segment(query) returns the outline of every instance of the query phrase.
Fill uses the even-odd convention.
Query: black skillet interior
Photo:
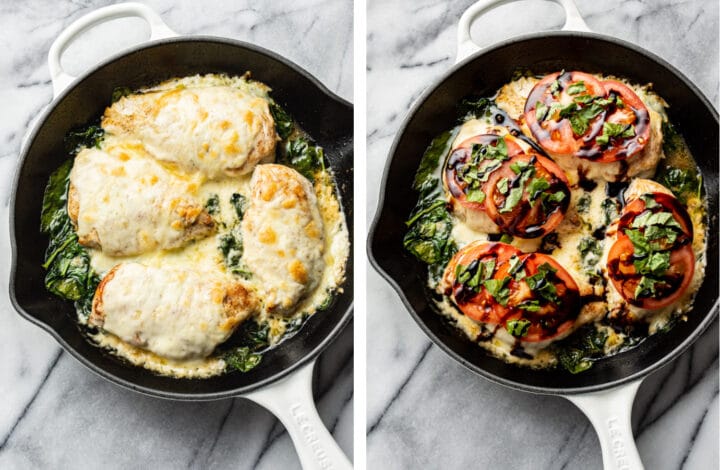
[[[531,35],[501,43],[456,67],[421,97],[399,131],[389,155],[380,196],[381,201],[368,241],[371,262],[398,292],[409,311],[431,339],[454,358],[472,370],[492,380],[515,388],[542,393],[577,393],[607,388],[646,374],[675,357],[707,327],[716,313],[718,292],[718,117],[711,105],[690,82],[664,61],[626,43],[596,35],[557,32]],[[406,229],[404,224],[418,197],[410,185],[424,150],[432,138],[451,127],[457,121],[457,104],[469,94],[489,96],[510,79],[515,71],[529,69],[536,73],[557,71],[562,69],[613,74],[641,83],[652,82],[656,91],[670,103],[669,115],[686,139],[703,175],[705,195],[710,213],[706,277],[687,322],[679,324],[668,333],[652,336],[636,348],[598,362],[588,371],[575,375],[557,370],[532,370],[509,365],[485,354],[481,348],[460,335],[430,308],[425,287],[426,267],[402,249],[402,239]]]
[[[113,89],[122,86],[136,88],[174,77],[213,72],[241,75],[250,69],[254,78],[272,86],[272,97],[288,110],[306,131],[322,146],[336,177],[351,237],[353,224],[353,106],[331,94],[315,79],[298,67],[273,53],[248,44],[223,39],[194,37],[166,41],[139,48],[111,59],[90,72],[76,85],[61,96],[42,119],[24,151],[15,184],[14,199],[11,203],[11,236],[14,268],[11,277],[10,295],[14,305],[26,318],[48,330],[66,349],[96,372],[127,387],[151,394],[179,399],[204,399],[219,398],[251,390],[277,379],[314,357],[342,330],[352,314],[352,256],[349,261],[344,291],[329,311],[311,317],[296,335],[267,353],[258,367],[248,373],[235,373],[204,380],[181,380],[158,376],[138,367],[125,365],[89,343],[76,324],[73,305],[48,293],[44,286],[43,255],[49,240],[39,230],[39,218],[44,188],[49,176],[67,157],[63,149],[63,139],[68,130],[97,119],[109,103]]]

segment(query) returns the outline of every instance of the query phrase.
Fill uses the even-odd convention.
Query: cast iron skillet
[[[382,182],[379,206],[367,240],[370,262],[399,294],[406,307],[421,328],[443,351],[474,372],[500,384],[529,392],[566,395],[601,391],[640,379],[680,355],[709,325],[717,314],[718,294],[718,114],[701,92],[675,68],[660,58],[629,43],[597,34],[562,31],[528,35],[502,42],[459,63],[425,91],[412,108],[398,131],[388,157]],[[451,127],[457,121],[457,104],[468,95],[488,96],[509,80],[515,71],[529,69],[540,74],[564,69],[613,74],[641,83],[653,82],[655,91],[670,104],[669,117],[685,138],[702,172],[709,217],[708,226],[706,278],[696,297],[695,306],[687,321],[679,323],[669,333],[652,336],[633,349],[599,361],[589,370],[575,375],[559,370],[535,370],[509,365],[484,353],[482,349],[462,336],[432,308],[426,285],[427,267],[403,249],[402,239],[407,230],[404,223],[419,197],[411,186],[422,155],[432,138]],[[480,1],[470,19],[496,2]]]
[[[353,109],[351,104],[333,94],[306,71],[277,54],[243,42],[211,37],[167,38],[145,44],[118,55],[93,68],[56,98],[39,120],[22,149],[10,205],[10,230],[12,253],[10,297],[14,306],[22,316],[49,332],[70,354],[99,375],[122,386],[154,396],[183,400],[202,400],[226,398],[249,392],[272,383],[311,362],[346,326],[352,315],[352,256],[348,262],[343,290],[329,310],[311,317],[296,335],[266,353],[259,366],[247,373],[232,373],[207,379],[176,379],[160,376],[140,367],[127,365],[88,342],[77,323],[74,305],[49,293],[44,286],[43,255],[49,239],[38,230],[44,189],[50,175],[67,157],[62,140],[69,130],[97,119],[108,104],[114,88],[122,86],[134,88],[174,77],[213,72],[240,75],[249,70],[254,78],[271,86],[273,98],[288,110],[306,131],[325,149],[326,158],[335,175],[350,235],[353,229]],[[110,14],[122,7],[122,16],[139,15],[151,21],[162,21],[144,5],[124,4],[95,11],[96,22],[119,16]]]

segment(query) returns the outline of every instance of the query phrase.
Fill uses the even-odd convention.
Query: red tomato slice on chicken
[[[487,194],[485,205],[489,217],[506,232],[521,238],[537,238],[553,231],[563,219],[569,205],[570,195],[567,178],[563,170],[551,160],[539,155],[522,153],[504,162],[501,167],[490,176],[485,187]]]
[[[540,342],[563,336],[573,328],[580,309],[578,287],[571,275],[550,256],[536,253],[525,254],[510,245],[498,243],[474,242],[459,251],[449,264],[445,272],[444,283],[446,291],[463,314],[477,322],[507,329],[520,342]]]
[[[694,274],[695,258],[692,247],[693,227],[688,213],[675,197],[664,193],[650,193],[633,200],[625,207],[618,223],[617,239],[609,251],[607,263],[608,276],[616,289],[628,303],[646,309],[658,309],[670,305],[679,299],[689,286]]]

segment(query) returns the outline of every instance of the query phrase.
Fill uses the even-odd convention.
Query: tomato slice
[[[581,135],[575,135],[569,120],[565,118],[560,118],[558,108],[551,113],[554,104],[556,108],[571,104],[577,98],[586,94],[592,97],[605,97],[606,91],[602,84],[598,79],[587,73],[575,71],[561,73],[554,73],[546,76],[537,83],[530,93],[526,102],[524,118],[527,125],[538,143],[550,154],[568,155],[575,154],[579,151],[583,143],[583,136],[588,133],[593,133],[602,129],[603,112],[596,116],[589,122],[588,131]],[[541,104],[547,111],[543,119],[537,120],[538,108]],[[581,88],[580,81],[584,86],[584,90],[574,93]]]
[[[474,145],[481,145],[497,147],[499,140],[503,137],[492,134],[481,134],[470,138],[462,142],[448,157],[443,173],[443,182],[449,193],[462,205],[472,210],[485,210],[485,201],[480,202],[468,200],[468,193],[472,188],[463,176],[466,171],[478,171],[498,161],[482,159],[479,154],[474,160],[472,153]],[[505,136],[504,140],[508,156],[512,157],[523,152],[522,148],[509,136]],[[484,183],[478,188],[484,193]]]
[[[477,292],[470,289],[464,284],[460,283],[456,277],[458,266],[470,266],[474,263],[483,263],[494,260],[496,268],[492,276],[493,279],[501,279],[502,269],[514,255],[518,257],[523,253],[511,245],[503,243],[489,243],[481,241],[477,241],[468,245],[456,253],[447,266],[444,276],[444,285],[449,286],[445,294],[452,298],[462,313],[477,322],[492,324],[500,324],[509,315],[509,309],[500,304],[484,287]],[[511,280],[510,290],[512,293],[513,287]]]
[[[580,310],[579,289],[571,275],[550,256],[537,253],[524,254],[513,246],[501,243],[474,242],[458,252],[448,265],[444,277],[446,291],[463,314],[477,322],[511,330],[510,325],[522,325],[522,333],[513,334],[518,342],[540,342],[563,336],[573,328]],[[493,271],[483,275],[497,286],[500,282],[505,291],[502,296],[496,291],[492,293],[486,284],[471,287],[473,277],[483,263],[487,267],[489,262]]]
[[[602,148],[602,155],[597,161],[612,162],[626,159],[640,152],[648,143],[650,136],[650,119],[648,110],[642,101],[632,89],[620,82],[612,80],[602,82],[608,97],[615,100],[616,95],[622,101],[623,107],[613,106],[606,115],[606,122],[614,124],[629,125],[634,129],[634,135],[627,137],[617,137],[611,138],[607,146]],[[600,147],[596,142],[595,147]]]
[[[595,162],[608,163],[624,160],[635,155],[644,149],[650,137],[650,122],[649,113],[643,102],[629,87],[618,81],[610,80],[601,82],[590,74],[576,72],[556,73],[544,77],[533,89],[529,95],[525,107],[525,121],[536,140],[551,155],[571,155]]]
[[[553,231],[563,219],[570,202],[570,192],[566,175],[560,167],[548,158],[535,154],[521,153],[504,162],[502,166],[489,177],[486,187],[487,196],[485,202],[487,213],[492,220],[506,232],[521,238],[537,238]]]
[[[648,296],[636,298],[636,292],[643,276],[638,273],[635,267],[634,245],[626,235],[620,234],[610,250],[608,256],[608,275],[615,288],[627,302],[640,308],[653,310],[663,308],[677,301],[689,286],[694,273],[695,258],[691,245],[685,245],[670,252],[670,268],[662,275],[662,282],[658,283],[655,288],[657,293],[652,297]]]
[[[692,247],[693,227],[688,213],[675,197],[664,193],[649,193],[631,201],[624,209],[619,221],[617,239],[609,251],[607,264],[608,276],[616,289],[628,303],[646,309],[657,309],[665,307],[677,301],[688,287],[694,274],[695,258]],[[671,237],[663,236],[654,239],[648,232],[654,224],[648,222],[653,215],[659,216],[668,213],[672,215],[672,221],[663,223],[661,227],[674,226]],[[653,255],[665,257],[668,264],[664,272],[643,272],[639,271]],[[652,250],[645,249],[638,255],[636,245],[630,235],[637,237],[639,232],[642,236],[640,243],[652,242]]]

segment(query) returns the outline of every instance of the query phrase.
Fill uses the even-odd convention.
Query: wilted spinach
[[[247,205],[247,201],[246,197],[238,193],[233,193],[230,200],[231,205],[233,206],[236,212],[238,219],[242,221]]]
[[[287,142],[285,149],[285,163],[291,166],[311,181],[314,181],[314,177],[317,172],[325,169],[324,162],[324,153],[322,147],[315,145],[303,137],[298,137]]]
[[[105,133],[104,129],[98,125],[92,125],[72,130],[65,136],[65,148],[68,153],[73,156],[77,154],[82,148],[90,148],[94,147],[99,148]]]
[[[495,104],[493,100],[483,97],[478,98],[476,97],[471,97],[462,100],[458,108],[458,112],[461,122],[476,118],[488,117],[492,114],[491,107]]]
[[[423,155],[419,168],[414,181],[414,188],[420,192],[419,199],[406,224],[409,229],[402,241],[405,249],[422,261],[430,265],[430,271],[433,277],[439,277],[450,259],[458,249],[451,237],[452,224],[445,200],[439,184],[439,178],[436,173],[440,168],[458,131],[457,128],[442,134],[433,140]]]
[[[85,318],[90,313],[93,295],[100,279],[91,268],[90,258],[85,248],[80,245],[67,210],[67,194],[69,183],[69,175],[73,163],[72,159],[67,161],[51,175],[44,194],[41,216],[41,231],[49,236],[49,244],[46,252],[43,266],[46,270],[45,284],[48,291],[64,299],[75,301],[76,308]]]
[[[598,329],[591,325],[588,325],[583,327],[568,338],[555,345],[559,365],[570,373],[576,374],[584,371],[592,367],[594,361],[604,355],[604,348],[608,335],[606,331]]]
[[[220,205],[219,198],[217,194],[213,194],[207,200],[205,205],[205,209],[209,215],[215,215],[219,213],[220,209]]]
[[[223,256],[224,262],[229,271],[248,280],[252,275],[243,262],[242,257],[244,249],[240,223],[244,215],[246,204],[246,198],[242,195],[237,193],[233,193],[230,199],[230,203],[235,209],[237,216],[237,220],[231,230],[219,236],[218,248]]]
[[[686,203],[689,197],[701,197],[702,177],[696,170],[687,170],[676,168],[664,167],[662,173],[657,177],[658,181],[673,192],[673,193],[681,202]]]
[[[126,87],[118,87],[113,90],[111,97],[111,102],[114,103],[118,101],[122,98],[131,94],[132,94],[132,90],[130,88]]]
[[[280,106],[273,101],[270,105],[270,111],[273,117],[275,123],[276,131],[282,140],[287,139],[292,133],[294,129],[294,123],[292,117]]]

